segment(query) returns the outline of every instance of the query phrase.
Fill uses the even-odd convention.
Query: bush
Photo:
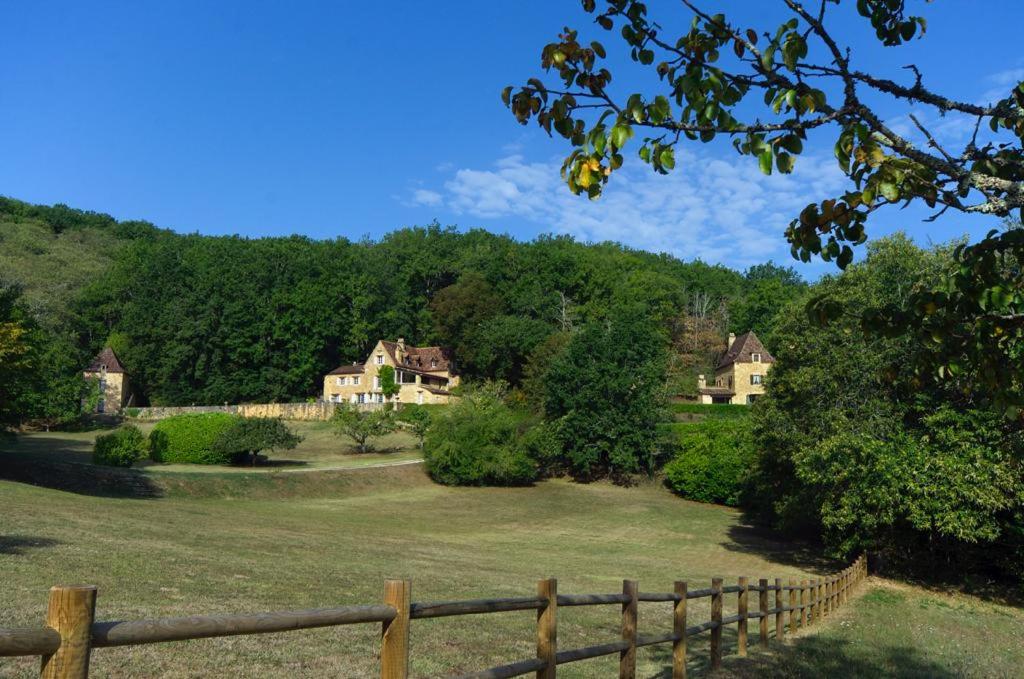
[[[394,412],[389,408],[374,410],[366,410],[349,403],[341,402],[337,407],[330,420],[337,435],[349,437],[355,444],[357,449],[361,454],[373,449],[369,442],[374,438],[380,437],[395,431],[396,425]]]
[[[673,413],[680,414],[700,415],[705,419],[731,419],[748,417],[750,413],[750,406],[738,404],[712,404],[690,403],[674,403],[669,407]]]
[[[238,420],[221,432],[213,444],[212,450],[215,455],[227,458],[235,464],[248,460],[255,466],[259,452],[266,450],[283,449],[293,449],[302,441],[301,437],[294,434],[280,418],[244,418]]]
[[[424,439],[432,421],[432,416],[426,406],[415,404],[406,404],[398,411],[397,420],[402,423],[418,438],[420,448],[423,448]]]
[[[726,419],[722,420],[709,420],[679,428],[676,456],[665,466],[666,482],[673,491],[686,498],[702,502],[718,503],[734,506],[739,505],[741,492],[745,478],[755,459],[751,427],[749,419]]]
[[[147,444],[145,436],[138,428],[132,425],[126,425],[111,433],[98,436],[95,442],[93,452],[93,463],[100,465],[118,467],[130,467],[138,460],[144,458],[147,454]]]
[[[242,418],[226,413],[207,413],[174,416],[158,422],[150,435],[150,456],[153,461],[171,463],[215,464],[229,464],[232,456],[214,450],[218,437]]]
[[[537,476],[537,463],[529,454],[530,449],[539,447],[527,437],[531,423],[529,417],[510,408],[504,401],[504,389],[498,384],[487,384],[481,387],[466,391],[458,401],[436,417],[425,438],[424,451],[427,471],[434,480],[447,485],[502,486],[530,484]]]

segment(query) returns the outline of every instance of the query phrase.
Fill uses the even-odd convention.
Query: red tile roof
[[[105,347],[93,360],[84,372],[101,372],[105,367],[106,373],[123,373],[125,372],[116,355],[110,347]]]
[[[753,363],[752,354],[760,353],[760,363],[774,363],[775,359],[766,349],[754,332],[750,331],[736,337],[731,346],[722,354],[717,363],[716,368],[723,368],[733,363]]]

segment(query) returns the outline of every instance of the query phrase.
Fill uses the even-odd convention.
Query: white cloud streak
[[[443,205],[455,213],[484,219],[519,218],[556,233],[566,233],[587,241],[612,240],[641,249],[741,267],[773,258],[784,260],[790,256],[781,233],[806,204],[834,195],[845,186],[834,160],[809,157],[799,159],[793,175],[762,175],[753,159],[737,156],[728,160],[700,156],[684,151],[673,174],[661,177],[637,160],[614,174],[600,199],[593,201],[572,195],[559,177],[559,161],[533,162],[516,153],[503,156],[489,168],[462,168],[452,172],[439,191],[415,190],[411,201],[421,205]]]

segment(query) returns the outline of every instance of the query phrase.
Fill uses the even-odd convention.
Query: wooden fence
[[[848,568],[825,579],[790,581],[759,579],[757,586],[740,577],[736,585],[723,586],[722,578],[712,578],[711,588],[690,590],[686,582],[676,582],[672,592],[656,593],[641,592],[636,581],[625,580],[621,594],[558,594],[556,579],[539,580],[536,597],[422,603],[411,601],[411,580],[386,580],[382,604],[248,615],[226,615],[111,622],[94,622],[97,588],[89,585],[51,588],[45,627],[29,629],[0,629],[0,656],[42,656],[41,677],[52,679],[82,679],[87,677],[91,650],[99,648],[237,635],[248,635],[349,624],[378,623],[382,625],[380,676],[386,679],[405,679],[409,670],[409,643],[411,620],[419,619],[525,610],[537,612],[537,649],[535,657],[477,672],[468,677],[497,679],[535,673],[536,678],[553,679],[559,665],[602,656],[619,654],[619,677],[634,678],[637,648],[658,644],[672,644],[673,678],[686,677],[687,638],[710,632],[710,667],[721,666],[723,627],[737,624],[737,653],[746,656],[749,620],[757,620],[759,644],[767,648],[773,618],[775,638],[781,640],[789,632],[824,619],[846,602],[852,590],[867,576],[866,558],[861,556]],[[559,650],[557,644],[558,610],[563,607],[621,605],[621,639],[582,648]],[[638,634],[637,617],[639,602],[671,602],[673,609],[673,630],[651,634]],[[711,620],[691,625],[687,615],[687,601],[700,598],[711,599]],[[723,597],[736,594],[736,615],[723,616]],[[769,606],[770,593],[774,591],[774,605]]]

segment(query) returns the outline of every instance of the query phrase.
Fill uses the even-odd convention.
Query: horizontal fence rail
[[[622,594],[558,594],[556,579],[540,580],[535,597],[498,598],[443,602],[411,602],[411,580],[387,580],[382,604],[252,614],[200,616],[130,621],[96,622],[94,616],[97,589],[89,585],[51,588],[45,627],[29,629],[0,629],[0,656],[42,656],[41,677],[52,679],[87,679],[91,649],[227,636],[260,634],[343,625],[377,623],[381,625],[380,676],[386,679],[403,679],[408,676],[410,627],[411,620],[529,610],[537,615],[537,656],[465,675],[477,679],[495,679],[533,674],[539,679],[554,679],[559,665],[618,654],[620,678],[635,678],[636,648],[672,643],[673,678],[686,677],[687,639],[710,631],[710,668],[721,667],[723,627],[737,625],[737,655],[747,655],[749,622],[756,622],[760,647],[767,647],[772,621],[776,639],[784,639],[788,627],[791,633],[830,616],[867,576],[867,559],[862,555],[848,569],[821,579],[769,583],[765,578],[754,584],[741,577],[735,585],[723,586],[722,578],[713,578],[711,588],[689,590],[687,582],[676,582],[672,592],[641,592],[636,581],[624,580]],[[557,649],[558,608],[562,607],[619,605],[621,613],[621,637],[608,642],[575,649]],[[638,634],[637,626],[639,602],[672,603],[672,631]],[[710,597],[711,620],[688,625],[687,601]],[[723,616],[723,597],[736,595],[736,614]],[[769,593],[774,593],[774,606],[769,606]]]

